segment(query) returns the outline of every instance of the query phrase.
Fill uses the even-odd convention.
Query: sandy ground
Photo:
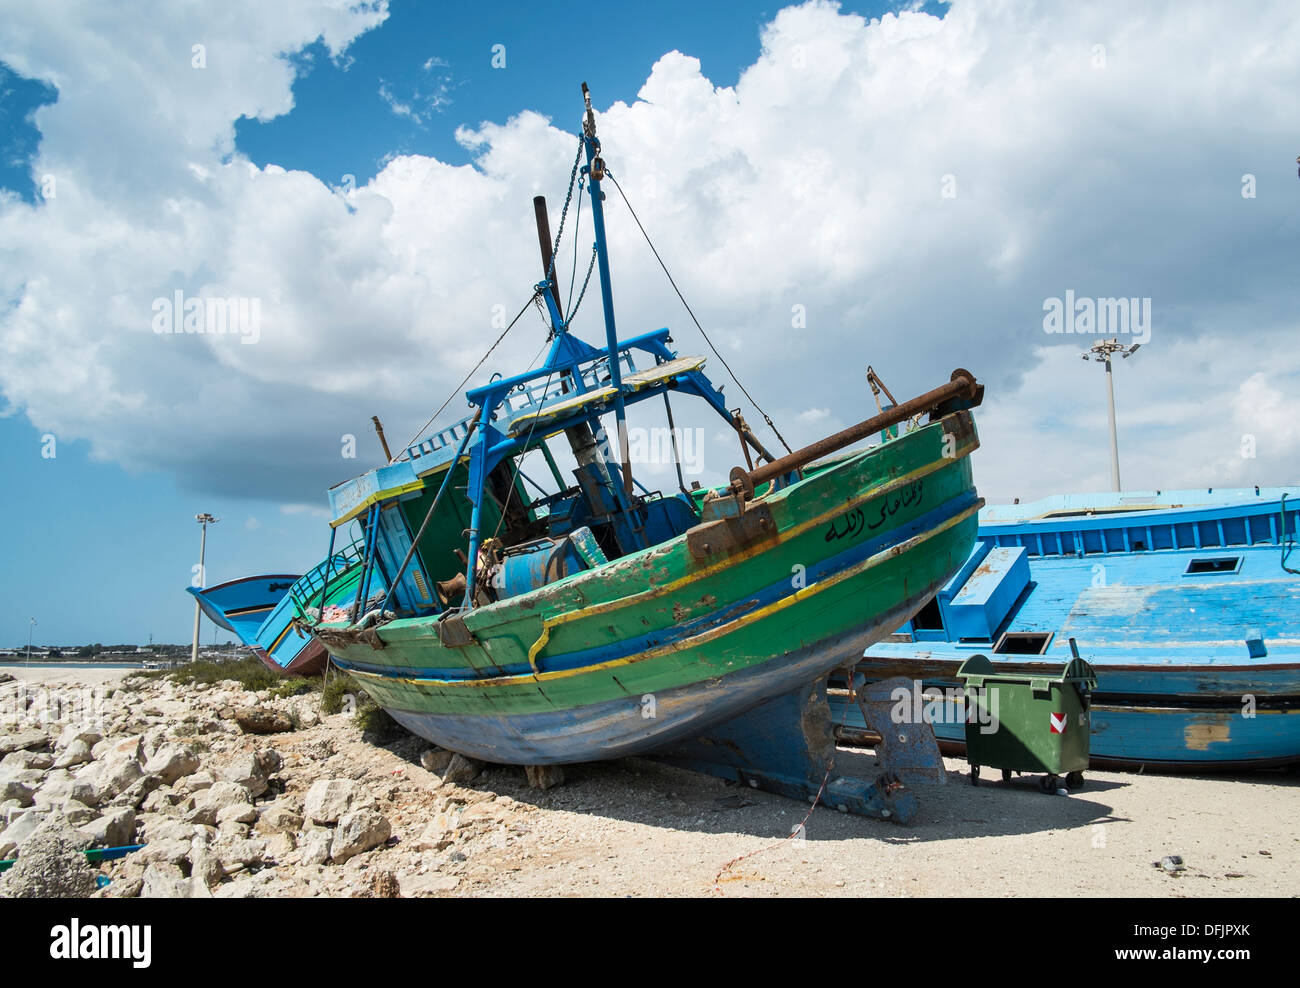
[[[780,841],[808,812],[791,801],[640,759],[571,769],[565,787],[536,794],[507,783],[496,788],[545,810],[545,822],[534,831],[537,848],[519,847],[479,865],[502,869],[496,876],[474,874],[471,892],[491,894],[846,895],[949,896],[1286,896],[1300,893],[1300,826],[1294,818],[1298,783],[1294,774],[1219,779],[1090,772],[1084,789],[1067,797],[1044,795],[1031,777],[970,787],[961,760],[948,759],[948,784],[917,787],[922,812],[906,827],[817,808],[804,826],[804,840]],[[1152,865],[1169,853],[1182,856],[1187,870],[1173,877]],[[871,769],[871,756],[841,750],[838,767]],[[472,785],[492,784],[509,770],[499,770]],[[761,849],[758,853],[722,870],[733,857]]]
[[[544,792],[528,788],[521,768],[493,766],[467,785],[454,786],[421,769],[418,754],[428,746],[409,736],[380,746],[364,740],[346,715],[335,715],[314,728],[247,741],[274,745],[305,779],[344,770],[380,795],[397,841],[342,868],[308,872],[290,863],[274,869],[293,884],[274,894],[349,895],[368,869],[389,868],[402,877],[403,893],[420,895],[783,896],[1293,896],[1300,893],[1300,821],[1295,813],[1300,775],[1280,772],[1195,777],[1089,771],[1084,789],[1065,797],[1040,793],[1034,777],[969,786],[963,761],[948,758],[948,784],[916,786],[922,810],[910,826],[866,819],[819,807],[807,819],[802,839],[782,840],[808,815],[807,805],[644,759],[566,767],[566,783]],[[449,801],[464,805],[465,818],[480,817],[479,826],[453,828],[436,853],[418,839]],[[33,670],[6,669],[34,683],[105,681],[122,677],[122,670]],[[871,753],[840,749],[836,774],[874,775]],[[1187,870],[1173,876],[1152,865],[1166,855],[1181,855]],[[311,754],[324,744],[337,753],[321,761]],[[347,884],[334,882],[331,873],[348,874]]]
[[[70,668],[57,664],[44,664],[36,663],[30,666],[18,665],[0,665],[0,674],[8,674],[30,685],[46,686],[67,685],[97,686],[120,681],[128,674],[138,670],[131,668],[103,668],[91,666],[83,666],[79,668]]]

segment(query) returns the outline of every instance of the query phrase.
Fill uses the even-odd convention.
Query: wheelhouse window
[[[1183,575],[1190,575],[1228,574],[1238,572],[1242,561],[1242,556],[1231,556],[1227,557],[1215,557],[1195,558],[1190,560]]]

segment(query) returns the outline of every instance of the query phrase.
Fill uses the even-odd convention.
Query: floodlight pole
[[[1121,491],[1121,486],[1112,364],[1112,356],[1117,353],[1126,358],[1135,353],[1141,344],[1121,346],[1116,339],[1097,341],[1082,357],[1086,360],[1091,359],[1104,363],[1107,387],[1112,489],[1116,492]]]
[[[202,525],[198,577],[200,590],[206,583],[205,572],[205,563],[206,529],[209,524],[216,524],[219,520],[207,512],[195,515],[195,520]],[[198,658],[201,616],[201,603],[196,599],[196,605],[191,657],[191,662],[197,662]]]

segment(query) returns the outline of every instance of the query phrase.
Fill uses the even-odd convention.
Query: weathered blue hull
[[[987,509],[981,513],[978,545],[963,568],[925,611],[864,653],[856,672],[868,682],[901,675],[946,697],[946,714],[933,721],[935,734],[950,752],[965,749],[958,669],[971,654],[987,654],[996,665],[1050,676],[1059,672],[1073,638],[1099,677],[1092,708],[1091,756],[1096,765],[1190,770],[1224,770],[1300,763],[1300,575],[1288,557],[1299,524],[1297,491],[1259,489],[1063,497],[1036,504]],[[858,708],[832,692],[833,716],[847,737],[863,727]]]
[[[285,674],[308,675],[315,673],[323,666],[326,652],[320,643],[294,625],[295,610],[288,592],[299,576],[278,574],[248,577],[207,588],[186,588],[198,601],[203,612],[216,624],[233,632],[271,670]]]
[[[1099,688],[1092,705],[1091,761],[1096,767],[1134,769],[1143,767],[1165,771],[1224,771],[1300,764],[1300,705],[1294,683],[1300,676],[1300,669],[1289,668],[1276,677],[1257,677],[1255,683],[1256,706],[1251,710],[1239,695],[1201,698],[1195,703],[1180,703],[1173,697],[1104,692],[1116,684],[1099,671]],[[931,724],[944,752],[965,755],[964,704],[953,695],[961,688],[955,676],[957,662],[952,663],[952,675],[922,679],[922,689],[939,690],[949,699],[935,706]],[[832,718],[851,736],[865,727],[860,709],[839,693],[830,696]],[[872,679],[909,669],[906,663],[867,662],[858,668]],[[1193,672],[1170,670],[1173,676],[1193,676]]]

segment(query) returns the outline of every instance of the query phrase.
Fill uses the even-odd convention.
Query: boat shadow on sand
[[[808,804],[644,757],[564,766],[564,783],[545,790],[530,788],[521,766],[487,765],[480,776],[459,788],[489,796],[507,796],[520,803],[548,811],[708,835],[735,834],[780,839],[803,823],[803,838],[809,841],[872,839],[890,843],[910,843],[961,838],[1035,834],[1046,831],[1077,831],[1100,824],[1122,822],[1104,796],[1129,784],[1127,780],[1089,778],[1084,788],[1064,798],[1040,792],[1036,776],[1014,777],[1010,784],[984,779],[972,788],[962,762],[948,758],[946,784],[922,783],[914,785],[921,809],[911,824],[903,825],[841,812],[822,803],[808,816]],[[870,750],[839,748],[834,773],[868,779],[880,774]],[[397,756],[417,764],[424,743],[408,737],[379,745]]]

